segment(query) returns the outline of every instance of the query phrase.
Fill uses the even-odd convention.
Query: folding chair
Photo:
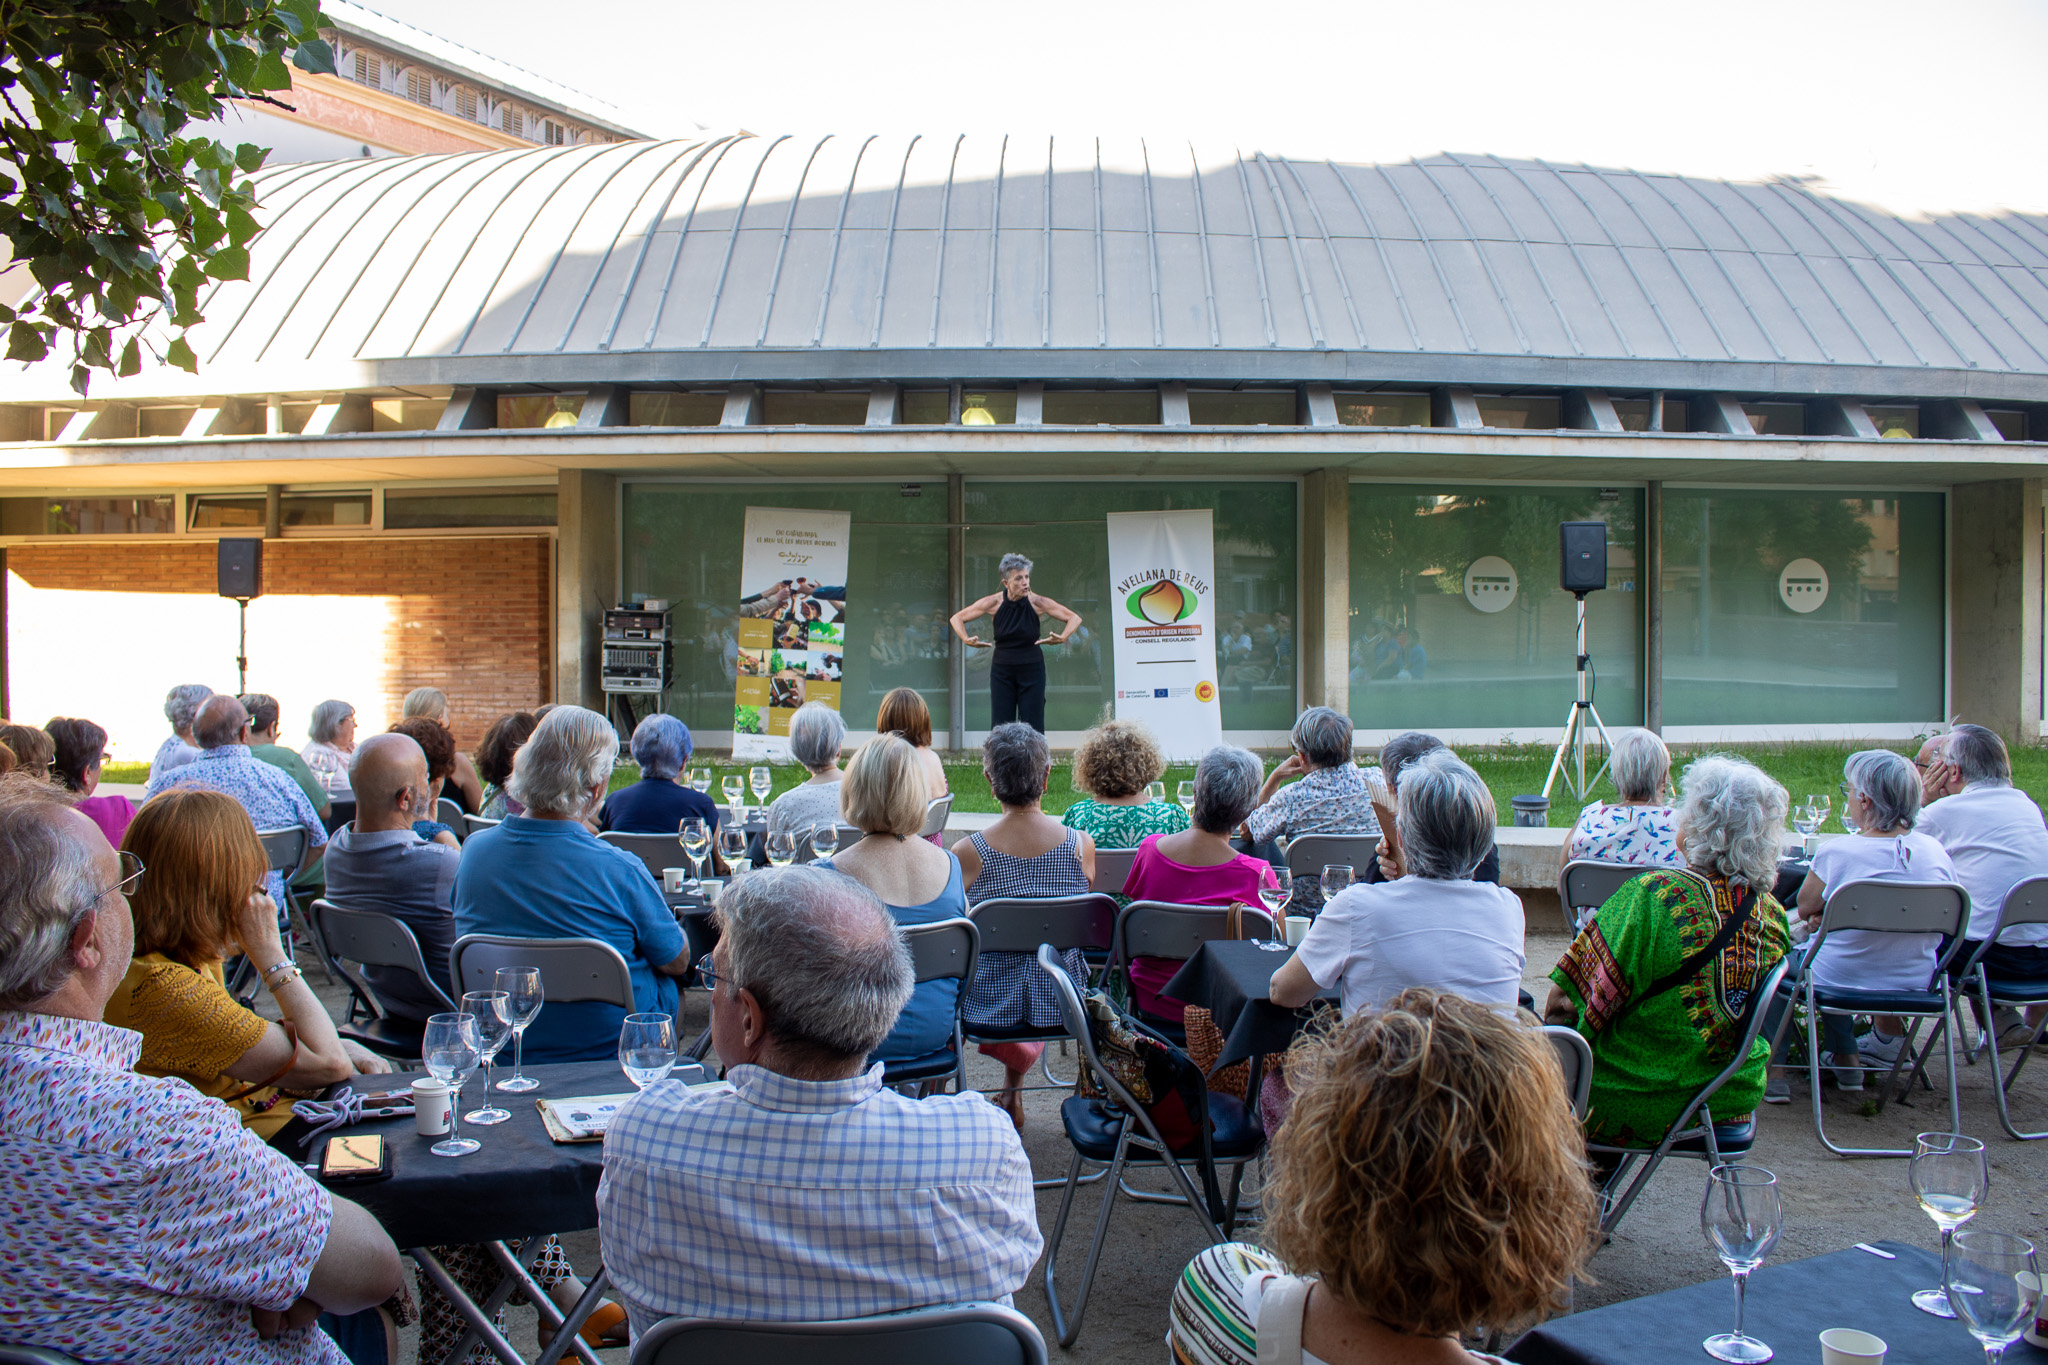
[[[1169,1171],[1180,1194],[1170,1201],[1187,1205],[1213,1244],[1227,1240],[1234,1230],[1244,1166],[1262,1153],[1265,1139],[1255,1115],[1234,1097],[1210,1093],[1197,1075],[1201,1103],[1193,1116],[1199,1137],[1178,1151],[1167,1144],[1149,1115],[1101,1060],[1083,1001],[1049,944],[1038,949],[1038,965],[1052,977],[1069,1031],[1079,1046],[1082,1065],[1096,1077],[1108,1099],[1073,1096],[1061,1103],[1062,1122],[1073,1151],[1060,1208],[1043,1260],[1043,1285],[1060,1345],[1068,1348],[1076,1340],[1125,1168],[1154,1165]],[[1070,1321],[1055,1288],[1055,1265],[1084,1161],[1108,1166],[1100,1209]],[[1223,1202],[1217,1180],[1217,1166],[1230,1165],[1232,1174],[1228,1201]],[[1206,1194],[1198,1193],[1182,1166],[1187,1162],[1197,1163]]]
[[[2048,1131],[2024,1131],[2017,1128],[2009,1115],[2009,1094],[2015,1080],[2048,1026],[2048,1016],[2031,1030],[2008,1074],[1998,1080],[2000,1063],[1994,1009],[1997,1005],[2018,1008],[2048,1004],[2048,982],[2032,982],[1995,977],[1984,961],[2004,930],[2021,925],[2048,923],[2048,876],[2022,881],[2010,889],[2002,903],[1996,926],[1971,956],[1963,974],[1966,991],[1974,988],[1985,1019],[1983,1034],[1994,1080],[1994,1098],[2000,1124],[2013,1139],[2027,1141],[2048,1138]]]
[[[462,837],[464,841],[484,829],[496,827],[501,820],[465,814],[461,818]]]
[[[1047,1365],[1046,1344],[1034,1324],[1015,1309],[994,1303],[970,1303],[826,1322],[742,1322],[669,1318],[656,1323],[633,1347],[629,1365],[879,1365],[948,1365],[969,1360],[979,1365]]]
[[[1111,947],[1118,912],[1114,898],[1101,892],[1082,895],[1048,898],[991,897],[968,909],[980,935],[980,951],[1035,954],[1039,945],[1050,944],[1058,953],[1070,949],[1105,952]],[[1070,1036],[1064,1027],[1040,1028],[1029,1026],[965,1026],[964,1041],[975,1043],[1064,1041]],[[1052,1075],[1042,1056],[1041,1066],[1051,1087],[1064,1089],[1070,1086]]]
[[[308,916],[320,943],[327,945],[336,967],[352,994],[346,1018],[337,1028],[337,1034],[382,1055],[405,1060],[420,1058],[425,1024],[397,1016],[358,969],[367,966],[386,967],[411,972],[444,1010],[452,1012],[458,1008],[436,980],[410,927],[389,913],[338,906],[324,899],[315,899]]]
[[[1583,928],[1595,912],[1623,886],[1650,869],[1642,866],[1586,860],[1573,860],[1565,865],[1560,875],[1558,887],[1561,908],[1567,920],[1567,928],[1574,933]]]
[[[1095,850],[1094,873],[1090,886],[1093,891],[1115,895],[1121,893],[1136,855],[1136,849],[1106,849],[1099,847]]]
[[[1815,1131],[1825,1147],[1839,1155],[1911,1157],[1912,1149],[1848,1148],[1837,1145],[1825,1132],[1821,1094],[1820,1021],[1822,1015],[1888,1014],[1911,1020],[1898,1056],[1888,1069],[1857,1064],[1849,1069],[1883,1076],[1876,1099],[1881,1109],[1908,1057],[1915,1061],[1905,1089],[1920,1077],[1937,1038],[1947,1043],[1950,1131],[1960,1130],[1954,991],[1948,968],[1966,945],[1961,933],[1969,918],[1969,894],[1958,884],[1860,880],[1841,884],[1828,895],[1818,928],[1810,941],[1794,991],[1805,1007],[1809,1079]],[[1819,987],[1810,972],[1828,935],[1845,930],[1948,936],[1926,988],[1915,990],[1848,990]],[[1922,1021],[1939,1021],[1923,1048],[1914,1046]]]
[[[435,820],[450,827],[459,844],[466,836],[465,813],[459,803],[448,797],[437,797]]]
[[[1310,833],[1296,836],[1288,841],[1285,855],[1290,876],[1306,876],[1313,880],[1319,878],[1325,865],[1344,865],[1353,867],[1356,880],[1365,881],[1365,869],[1376,860],[1379,834],[1355,833]]]
[[[618,1006],[629,1012],[637,1009],[629,966],[615,947],[604,941],[587,938],[530,938],[472,933],[457,939],[451,952],[451,976],[456,997],[468,991],[492,989],[498,967],[529,966],[540,968],[546,997],[551,1002],[594,1001]]]
[[[257,831],[258,838],[264,849],[269,869],[282,875],[288,882],[299,871],[311,836],[303,826],[291,827]]]
[[[979,953],[979,936],[973,920],[957,917],[930,923],[907,926],[903,929],[911,950],[915,983],[954,978],[960,983],[955,1002],[951,1045],[920,1057],[886,1064],[883,1084],[893,1088],[953,1076],[955,1092],[966,1092],[964,1052],[960,1007]]]
[[[279,873],[286,887],[285,902],[278,907],[279,925],[287,957],[296,957],[291,917],[298,900],[291,892],[291,881],[300,869],[311,836],[303,826],[258,831],[258,839],[264,850],[268,871]],[[226,987],[238,1002],[246,1006],[253,1000],[261,986],[253,964],[237,954],[226,968]],[[315,940],[322,970],[331,981],[333,972],[326,962],[326,953]]]
[[[1185,961],[1205,942],[1230,940],[1228,907],[1171,904],[1153,901],[1134,901],[1120,912],[1115,928],[1109,970],[1127,969],[1132,957],[1145,956]],[[1246,936],[1279,941],[1284,937],[1269,914],[1260,908],[1245,907],[1241,926]],[[1133,1013],[1146,1025],[1166,1035],[1175,1045],[1184,1045],[1184,1028],[1180,1023],[1138,1010],[1133,1000]]]
[[[1711,1098],[1745,1066],[1763,1030],[1771,1001],[1791,968],[1790,960],[1781,958],[1758,979],[1745,1003],[1739,1040],[1727,1065],[1694,1094],[1653,1149],[1626,1148],[1587,1141],[1587,1151],[1621,1158],[1601,1191],[1603,1212],[1600,1226],[1603,1234],[1612,1234],[1663,1161],[1671,1155],[1704,1160],[1710,1167],[1747,1153],[1755,1143],[1756,1125],[1754,1113],[1741,1123],[1715,1124],[1710,1107]],[[1623,1183],[1639,1161],[1642,1169],[1623,1188]]]
[[[606,831],[598,835],[599,839],[635,855],[658,883],[666,867],[688,867],[688,859],[681,848],[678,835],[672,833],[658,834]]]
[[[931,799],[928,804],[924,823],[919,833],[919,837],[928,838],[933,835],[944,835],[955,798],[949,793],[940,797]]]
[[[1571,1101],[1574,1116],[1583,1123],[1587,1113],[1593,1069],[1593,1059],[1590,1045],[1576,1029],[1560,1025],[1542,1025],[1538,1030],[1555,1049],[1562,1071],[1566,1092]]]

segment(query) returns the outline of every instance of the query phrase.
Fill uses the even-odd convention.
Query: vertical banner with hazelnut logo
[[[1141,721],[1152,731],[1169,757],[1176,760],[1194,759],[1222,741],[1216,661],[1212,512],[1203,510],[1107,514],[1116,716]]]
[[[742,595],[737,624],[737,657],[733,752],[736,759],[788,759],[789,719],[806,701],[817,701],[839,710],[845,646],[846,586],[850,514],[845,512],[749,507],[745,511],[742,554]]]

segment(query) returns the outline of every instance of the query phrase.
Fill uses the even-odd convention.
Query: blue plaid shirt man
[[[311,848],[324,847],[329,838],[321,819],[301,787],[287,772],[255,757],[248,745],[229,744],[202,751],[194,762],[162,773],[148,784],[145,800],[171,789],[200,788],[223,792],[235,798],[248,812],[258,831],[300,826],[308,829]],[[288,903],[283,876],[271,871],[263,884],[282,914]]]

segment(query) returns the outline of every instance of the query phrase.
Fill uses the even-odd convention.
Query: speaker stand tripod
[[[246,597],[236,597],[239,613],[239,630],[237,664],[238,670],[238,695],[247,695],[246,614],[250,598]]]
[[[1546,801],[1562,772],[1567,790],[1581,806],[1605,774],[1611,761],[1612,749],[1606,730],[1589,693],[1589,659],[1586,640],[1586,593],[1576,592],[1576,650],[1577,696],[1571,707],[1542,792]],[[1589,781],[1586,775],[1587,727],[1590,720],[1608,754]],[[1572,754],[1573,764],[1568,768],[1565,761]]]

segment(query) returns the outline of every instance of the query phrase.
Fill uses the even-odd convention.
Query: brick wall
[[[441,688],[450,698],[459,746],[472,749],[493,719],[510,710],[533,708],[549,697],[551,656],[548,636],[550,543],[542,536],[443,539],[366,539],[346,541],[267,541],[264,548],[263,581],[267,599],[301,595],[389,597],[397,603],[386,639],[377,643],[392,665],[384,710],[396,717],[406,692],[423,684]],[[99,541],[88,544],[35,544],[7,549],[5,567],[34,588],[99,592],[209,594],[216,589],[216,550],[213,542],[121,544]],[[17,670],[30,662],[17,656],[9,663]]]

